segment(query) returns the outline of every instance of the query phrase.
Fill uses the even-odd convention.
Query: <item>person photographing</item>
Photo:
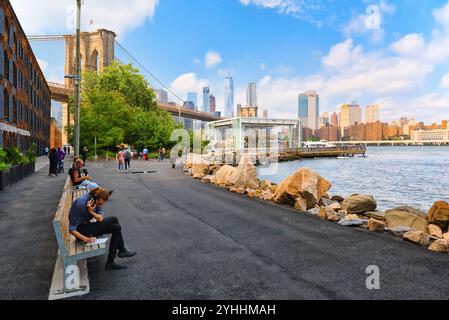
[[[91,244],[96,242],[99,236],[111,234],[111,238],[109,248],[109,252],[105,268],[107,270],[119,270],[127,268],[115,262],[116,257],[121,258],[129,258],[134,256],[138,253],[128,250],[125,246],[120,223],[116,217],[112,217],[104,218],[104,213],[103,206],[109,199],[110,194],[108,190],[104,188],[95,188],[85,195],[77,199],[72,205],[69,215],[69,232],[79,240],[87,244]],[[95,222],[91,221],[95,218]]]

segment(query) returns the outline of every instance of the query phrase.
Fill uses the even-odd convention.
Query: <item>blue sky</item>
[[[260,108],[269,110],[270,117],[292,118],[297,115],[297,95],[306,90],[318,90],[321,96],[321,111],[337,111],[338,106],[346,101],[356,100],[363,106],[373,103],[380,103],[382,119],[388,121],[404,115],[428,122],[449,119],[449,0],[374,0],[189,0],[108,0],[86,0],[84,8],[84,29],[108,28],[117,32],[119,41],[153,73],[182,98],[186,97],[186,91],[197,91],[200,98],[201,86],[209,85],[217,98],[218,109],[222,110],[224,103],[224,75],[230,72],[236,83],[236,103],[245,103],[245,85],[251,81],[257,82]],[[61,0],[57,5],[51,0],[11,0],[27,33],[71,33],[70,17],[73,0]]]

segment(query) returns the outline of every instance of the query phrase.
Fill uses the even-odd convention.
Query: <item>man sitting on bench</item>
[[[90,189],[98,188],[99,187],[97,183],[92,182],[90,176],[88,175],[82,176],[81,171],[82,168],[84,164],[83,160],[79,159],[76,159],[73,166],[72,167],[69,171],[69,173],[72,183],[74,187],[81,186]]]
[[[75,237],[85,243],[96,243],[96,237],[107,234],[112,234],[109,249],[109,253],[105,269],[108,270],[116,270],[125,269],[127,266],[120,265],[115,262],[116,255],[120,258],[129,258],[135,256],[137,253],[126,249],[119,222],[116,217],[103,218],[104,212],[102,207],[109,199],[110,194],[108,190],[103,188],[95,188],[85,195],[77,199],[72,205],[69,215],[69,232]],[[90,222],[94,218],[97,222]]]

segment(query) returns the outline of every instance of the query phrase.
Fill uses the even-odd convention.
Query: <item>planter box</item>
[[[4,191],[8,187],[18,182],[31,175],[35,173],[35,163],[33,162],[23,166],[13,166],[7,170],[3,171],[0,171],[0,191]]]

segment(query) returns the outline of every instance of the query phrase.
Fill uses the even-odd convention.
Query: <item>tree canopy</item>
[[[115,62],[106,68],[103,73],[88,72],[83,76],[82,91],[82,100],[80,108],[80,142],[81,146],[87,145],[92,151],[95,137],[97,138],[97,153],[101,154],[107,151],[114,152],[120,143],[125,143],[141,149],[145,147],[155,149],[162,145],[170,146],[170,134],[176,127],[173,117],[167,112],[161,109],[157,105],[155,93],[141,74],[131,65],[125,65]]]

